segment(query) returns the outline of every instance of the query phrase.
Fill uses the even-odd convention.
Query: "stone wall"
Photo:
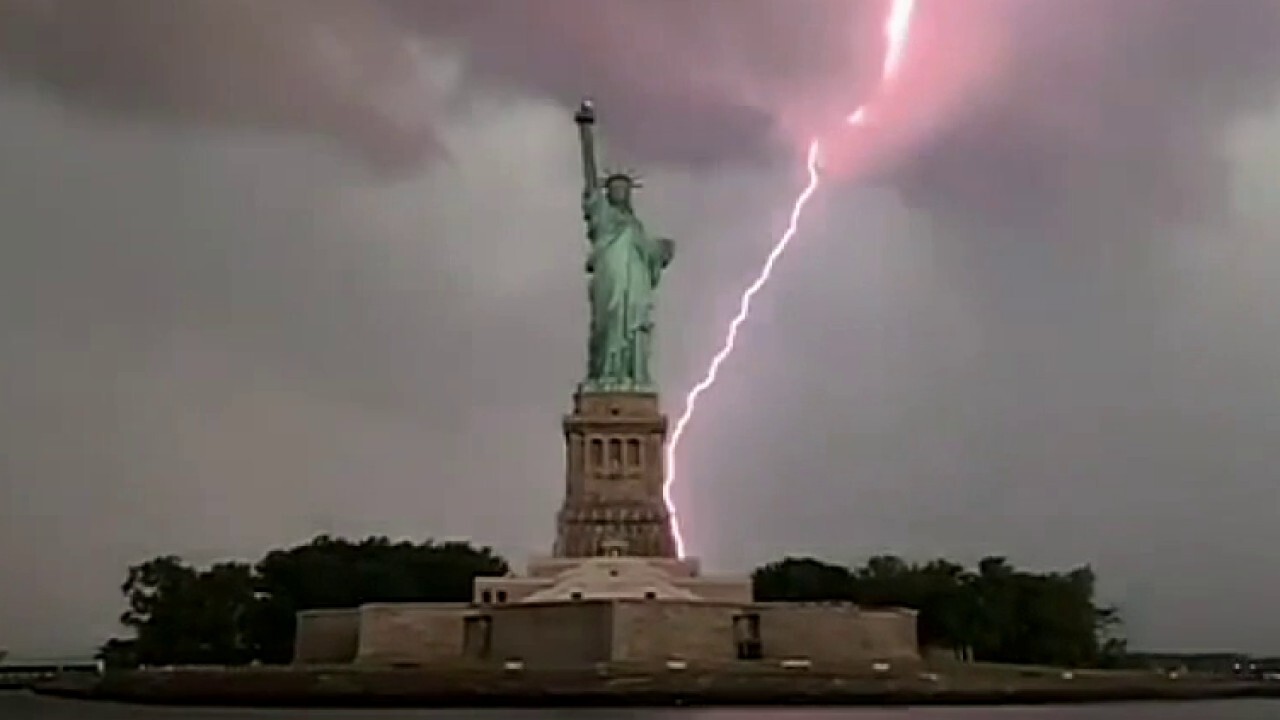
[[[884,659],[912,659],[917,660],[921,659],[919,646],[917,613],[913,610],[888,608],[890,609],[863,610],[865,625],[873,647],[884,649]]]
[[[500,662],[519,659],[530,668],[578,668],[608,661],[612,632],[612,602],[577,601],[577,602],[498,607],[491,609],[490,660]]]
[[[919,661],[915,612],[906,609],[864,610],[849,604],[735,603],[698,601],[586,600],[477,608],[463,604],[402,603],[365,605],[358,610],[328,610],[299,612],[294,661],[299,664],[419,665],[465,661],[497,662],[520,660],[533,669],[581,668],[604,662],[655,666],[673,658],[694,664],[713,665],[738,661],[740,647],[750,626],[756,628],[759,660],[770,665],[783,660],[805,658],[817,666],[844,669],[865,669],[882,660],[898,664]],[[468,644],[467,618],[487,618],[487,622],[474,622]]]
[[[806,658],[816,665],[843,667],[862,666],[881,661],[902,662],[920,660],[916,637],[916,620],[914,612],[896,610],[868,611],[849,604],[821,604],[779,603],[758,605],[754,610],[759,616],[761,648],[764,661],[777,661],[795,658]]]
[[[294,664],[344,664],[353,662],[357,654],[360,631],[359,611],[355,609],[311,610],[297,613],[294,658]]]
[[[445,661],[454,662],[462,656],[464,645],[464,620],[472,611],[469,605],[441,603],[395,603],[391,604],[366,604],[359,609],[359,638],[356,662],[364,664],[388,665],[393,664],[426,664]]]
[[[475,580],[473,587],[473,603],[477,605],[499,605],[522,602],[530,595],[551,585],[552,581],[539,578],[519,577],[480,577]]]
[[[732,661],[736,656],[736,646],[734,640],[733,619],[740,609],[739,605],[727,604],[672,602],[619,601],[614,605],[612,661],[641,664],[661,663],[671,659],[714,664]]]

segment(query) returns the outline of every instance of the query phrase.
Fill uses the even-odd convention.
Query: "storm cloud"
[[[712,353],[737,298],[779,229],[799,180],[798,153],[815,133],[827,147],[831,177],[686,441],[680,491],[694,547],[717,569],[736,569],[789,552],[817,552],[841,561],[880,551],[968,558],[993,551],[1034,566],[1094,562],[1140,645],[1275,649],[1280,635],[1266,635],[1280,580],[1267,554],[1276,543],[1280,341],[1275,168],[1280,157],[1280,6],[1266,0],[933,0],[922,0],[902,77],[876,97],[877,122],[864,133],[839,128],[838,118],[876,89],[883,2],[834,0],[469,0],[349,2],[338,0],[0,0],[0,385],[0,643],[28,652],[81,648],[111,632],[124,564],[153,555],[244,556],[318,532],[472,536],[518,558],[547,547],[562,472],[557,417],[582,369],[584,306],[571,107],[585,91],[597,97],[610,159],[644,169],[647,222],[681,241],[660,318],[661,374],[671,412]]]
[[[11,76],[52,90],[72,105],[131,117],[314,133],[338,139],[380,166],[431,158],[444,101],[425,75],[421,50],[425,43],[442,44],[463,57],[468,75],[570,105],[587,90],[610,110],[612,135],[639,158],[681,163],[723,162],[755,157],[778,141],[801,146],[813,132],[825,132],[832,145],[867,145],[852,152],[876,155],[909,137],[894,178],[917,202],[985,211],[994,203],[1033,209],[1068,194],[1079,202],[1110,203],[1113,196],[1096,177],[1102,171],[1163,211],[1200,210],[1220,199],[1226,170],[1218,142],[1223,129],[1243,112],[1267,108],[1279,83],[1280,47],[1275,43],[1280,7],[1257,0],[1232,0],[1211,4],[1189,0],[1082,1],[1068,6],[1047,0],[979,0],[962,4],[923,0],[916,16],[906,76],[885,100],[888,138],[833,132],[832,124],[874,88],[884,2],[737,0],[565,0],[551,5],[518,0],[348,3],[334,0],[222,1],[105,0],[90,5],[62,0],[0,1],[0,56]],[[975,164],[1000,165],[987,182],[973,182]]]

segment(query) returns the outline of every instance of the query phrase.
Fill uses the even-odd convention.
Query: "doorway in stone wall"
[[[739,660],[760,660],[763,656],[763,650],[760,633],[760,618],[758,613],[744,613],[734,617],[734,635],[736,647],[736,655]]]
[[[467,659],[478,660],[488,660],[491,654],[492,620],[489,615],[475,615],[465,618],[464,625],[464,654]]]

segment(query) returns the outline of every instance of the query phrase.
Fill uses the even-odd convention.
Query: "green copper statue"
[[[602,178],[597,168],[594,143],[595,110],[590,101],[584,101],[575,116],[580,136],[584,177],[583,207],[590,247],[586,267],[589,277],[590,321],[587,377],[581,388],[584,392],[656,392],[651,366],[654,326],[653,309],[662,272],[673,258],[675,249],[673,240],[651,237],[634,211],[630,195],[638,183],[636,178],[626,172],[613,172]]]

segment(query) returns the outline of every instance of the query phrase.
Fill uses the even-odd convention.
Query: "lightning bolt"
[[[686,557],[685,542],[672,492],[676,476],[676,456],[679,444],[696,412],[699,397],[716,383],[722,365],[733,353],[740,330],[750,316],[751,302],[771,277],[775,265],[790,245],[797,232],[807,205],[820,186],[821,180],[819,164],[820,142],[815,138],[809,143],[806,160],[808,182],[794,201],[787,226],[767,256],[760,270],[741,296],[738,312],[730,322],[720,349],[713,357],[702,378],[686,395],[684,410],[675,423],[666,451],[665,463],[667,474],[663,489],[663,497],[669,516],[678,558]],[[886,48],[877,95],[897,74],[903,60],[916,0],[892,0],[883,28],[886,41]],[[870,101],[858,107],[845,118],[848,125],[858,126],[868,122]]]
[[[819,187],[820,179],[818,163],[819,157],[819,143],[815,140],[810,143],[807,159],[808,183],[797,198],[791,211],[788,226],[768,255],[761,269],[754,280],[742,294],[738,311],[730,323],[722,347],[712,359],[703,377],[687,394],[684,411],[675,424],[667,449],[667,477],[664,486],[664,499],[669,512],[678,555],[683,558],[685,554],[683,537],[671,493],[675,476],[674,463],[675,452],[695,412],[698,398],[716,382],[721,366],[733,352],[739,331],[750,315],[751,303],[756,294],[764,287],[771,275],[775,264],[785,251],[796,234],[806,205]]]

